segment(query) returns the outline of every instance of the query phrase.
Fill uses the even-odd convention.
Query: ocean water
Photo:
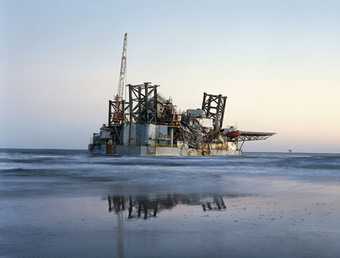
[[[113,157],[93,156],[84,151],[62,150],[4,150],[0,151],[0,257],[340,257],[340,154],[278,153],[246,153],[240,156],[216,157]]]

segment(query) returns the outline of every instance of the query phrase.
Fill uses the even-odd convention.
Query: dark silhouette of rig
[[[201,206],[204,212],[211,211],[225,210],[227,207],[223,198],[221,195],[206,196],[192,195],[186,195],[170,194],[165,196],[156,198],[144,196],[122,196],[116,195],[107,197],[108,205],[108,212],[123,213],[127,211],[127,219],[140,218],[147,219],[151,217],[156,217],[163,210],[171,209],[180,204]]]

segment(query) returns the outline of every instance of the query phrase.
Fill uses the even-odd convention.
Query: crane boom
[[[124,34],[123,47],[121,61],[120,73],[119,78],[119,82],[118,87],[117,96],[121,98],[124,98],[124,90],[126,74],[127,58],[127,33]]]

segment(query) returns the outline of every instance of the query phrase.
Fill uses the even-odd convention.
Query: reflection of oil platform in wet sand
[[[127,210],[127,219],[137,219],[142,218],[147,219],[151,217],[156,217],[159,212],[163,210],[169,210],[180,204],[184,205],[197,206],[202,206],[203,212],[210,211],[224,210],[227,208],[224,200],[223,195],[212,195],[208,194],[204,195],[186,194],[169,194],[165,196],[150,197],[146,196],[108,196],[108,211],[110,212],[114,211],[117,215],[122,214]]]
[[[127,34],[125,34],[123,48],[118,91],[115,99],[109,101],[108,124],[101,127],[99,133],[94,133],[88,150],[93,153],[113,155],[189,156],[240,154],[245,141],[264,140],[275,133],[240,131],[233,127],[223,128],[223,122],[227,96],[217,95],[204,93],[201,108],[190,109],[180,113],[170,99],[163,98],[158,92],[158,86],[148,82],[136,85],[127,84],[128,97],[124,98],[126,66]]]
[[[123,258],[126,250],[124,243],[126,229],[125,231],[124,227],[125,221],[131,221],[141,219],[146,220],[152,218],[157,218],[160,212],[164,210],[170,210],[179,205],[201,206],[203,211],[203,212],[216,211],[223,211],[227,209],[224,197],[233,197],[235,196],[222,195],[214,194],[216,195],[206,194],[166,194],[168,195],[152,196],[138,196],[110,195],[107,197],[108,205],[108,212],[114,212],[117,218],[116,237],[116,250],[117,254],[116,257]]]

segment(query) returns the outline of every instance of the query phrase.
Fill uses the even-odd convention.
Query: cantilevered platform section
[[[274,135],[276,134],[273,132],[261,132],[243,131],[238,131],[240,132],[240,136],[239,136],[238,140],[243,142],[244,141],[250,141],[265,140]]]
[[[250,141],[254,141],[265,140],[272,136],[276,134],[277,133],[271,132],[263,132],[245,131],[239,131],[238,129],[238,137],[235,139],[237,143],[238,149],[241,153],[243,148],[244,143]]]

